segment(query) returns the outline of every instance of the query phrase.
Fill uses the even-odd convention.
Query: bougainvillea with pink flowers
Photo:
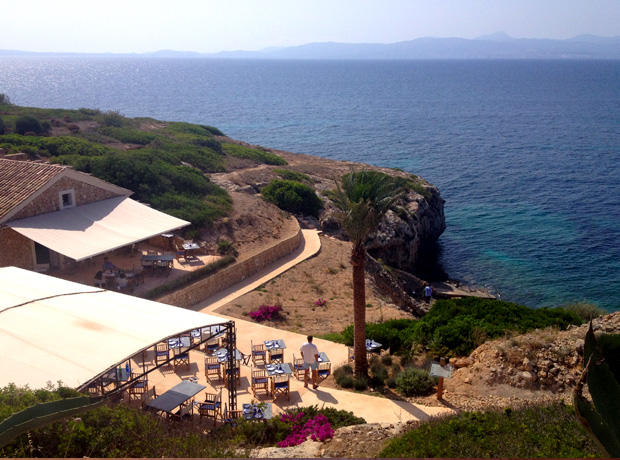
[[[308,436],[314,441],[324,441],[334,436],[334,432],[328,419],[324,415],[319,414],[307,421],[303,426],[296,423],[304,417],[304,413],[301,412],[294,416],[286,414],[281,415],[281,421],[293,423],[291,434],[283,441],[277,443],[277,447],[290,447],[298,445],[307,440]]]
[[[256,310],[250,311],[248,314],[251,318],[257,321],[263,321],[267,320],[276,319],[279,315],[280,311],[282,311],[282,306],[278,304],[272,306],[268,305],[262,305]]]

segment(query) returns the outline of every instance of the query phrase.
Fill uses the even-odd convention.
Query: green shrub
[[[15,133],[23,135],[29,132],[32,132],[36,134],[44,134],[50,131],[48,130],[46,131],[41,123],[38,119],[33,116],[29,115],[22,115],[16,119],[15,124]]]
[[[366,376],[362,376],[360,377],[355,377],[354,379],[353,386],[355,390],[359,391],[363,391],[367,389],[369,384],[369,380]]]
[[[105,126],[99,129],[99,133],[117,140],[123,143],[146,145],[156,139],[158,135],[140,130],[127,127]]]
[[[217,128],[212,126],[205,125],[201,125],[201,127],[210,133],[214,135],[225,136],[225,134]]]
[[[6,126],[1,116],[0,119],[0,135],[4,135],[6,132]]]
[[[232,243],[227,240],[219,240],[218,243],[218,247],[217,249],[219,254],[223,255],[227,254],[231,254],[235,252]]]
[[[122,127],[125,121],[125,117],[118,111],[109,111],[102,113],[98,117],[98,122],[104,126],[113,127]]]
[[[97,109],[92,109],[83,107],[78,109],[79,112],[85,115],[92,116],[100,115],[101,114],[101,110]]]
[[[92,142],[88,140],[78,137],[63,136],[61,137],[52,137],[42,140],[41,146],[48,152],[48,156],[60,157],[61,156],[100,156],[113,154],[114,150],[107,146]]]
[[[3,93],[0,93],[0,105],[7,106],[11,106],[13,105],[10,100],[9,96]]]
[[[396,381],[394,377],[389,377],[391,378],[386,379],[385,383],[387,387],[391,389],[395,389],[396,387]]]
[[[571,324],[582,324],[583,320],[573,313],[561,308],[545,308],[535,309],[512,303],[489,299],[472,298],[467,298],[436,301],[430,311],[413,326],[413,341],[434,349],[439,354],[468,356],[485,339],[500,337],[510,330],[520,333],[553,326],[564,330]]]
[[[563,306],[564,309],[576,315],[581,318],[585,322],[587,322],[593,319],[604,315],[608,313],[603,309],[594,304],[589,303],[584,301],[577,301]]]
[[[347,364],[336,369],[333,374],[335,380],[337,384],[343,388],[352,388],[354,383],[353,378],[353,370],[351,366]]]
[[[396,378],[396,387],[399,392],[405,396],[422,396],[427,395],[433,392],[435,382],[434,381],[433,377],[431,377],[428,371],[414,368],[405,368]]]
[[[388,366],[392,366],[393,360],[391,355],[386,354],[381,357],[381,361],[383,365]]]
[[[277,165],[286,165],[287,163],[283,158],[259,148],[251,148],[236,144],[228,143],[222,143],[222,147],[225,153],[234,157],[251,160],[260,164]]]
[[[307,175],[297,171],[285,169],[276,168],[272,171],[279,176],[284,180],[288,180],[295,181],[303,183],[313,183],[312,179]]]
[[[384,386],[386,381],[389,376],[388,369],[379,363],[374,363],[370,368],[371,374],[371,378],[369,383],[372,387],[376,388]]]
[[[293,213],[301,213],[318,217],[318,213],[322,206],[322,202],[313,189],[306,185],[296,182],[276,179],[262,190],[262,195],[266,200],[271,202],[283,210]]]
[[[392,375],[396,376],[397,375],[402,371],[402,366],[397,363],[393,363],[391,366]]]
[[[601,457],[601,453],[579,424],[571,407],[558,403],[544,406],[536,406],[524,409],[496,412],[474,413],[468,412],[454,416],[432,419],[420,425],[415,429],[391,441],[377,457],[384,458],[404,457],[409,458],[574,458]]]

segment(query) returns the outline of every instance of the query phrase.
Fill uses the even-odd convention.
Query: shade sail
[[[59,253],[79,261],[91,257],[189,225],[191,223],[160,212],[126,197],[121,196],[55,212],[40,215],[7,223],[8,226],[30,239]]]
[[[13,267],[0,268],[0,388],[12,382],[20,386],[28,384],[32,388],[44,388],[49,381],[55,384],[60,380],[67,386],[76,388],[137,353],[141,350],[181,332],[228,322],[221,318],[84,285]]]

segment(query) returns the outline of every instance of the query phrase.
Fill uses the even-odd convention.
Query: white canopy
[[[23,235],[59,253],[79,261],[91,257],[189,225],[191,223],[160,212],[124,196],[120,196],[80,206],[10,222],[6,224]]]
[[[55,384],[60,380],[67,386],[76,388],[143,349],[181,332],[227,322],[221,318],[59,279],[14,267],[0,268],[0,388],[12,382],[20,386],[28,384],[31,388],[44,388],[49,381]]]

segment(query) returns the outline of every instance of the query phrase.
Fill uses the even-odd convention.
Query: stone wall
[[[71,178],[63,177],[11,218],[12,221],[46,213],[55,212],[60,210],[60,205],[59,192],[73,189],[77,206],[78,206],[118,196],[117,194]]]
[[[32,241],[12,229],[8,227],[0,227],[0,267],[13,266],[30,270],[34,269],[34,265],[32,250]]]
[[[187,287],[161,297],[155,300],[159,302],[185,308],[192,306],[252,275],[271,263],[292,252],[299,247],[302,237],[301,228],[294,236],[279,242],[259,253],[244,260],[239,261],[221,270],[210,276]]]

